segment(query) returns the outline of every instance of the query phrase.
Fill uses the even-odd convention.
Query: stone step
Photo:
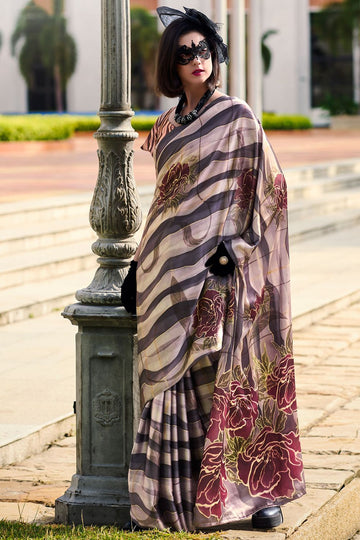
[[[331,192],[327,192],[312,200],[306,199],[296,200],[290,201],[288,206],[289,214],[293,219],[299,220],[310,215],[324,215],[346,210],[350,208],[360,208],[360,186],[340,191]]]
[[[17,227],[21,224],[32,224],[55,220],[66,220],[73,216],[80,216],[78,215],[88,216],[92,195],[91,191],[90,192],[66,195],[55,197],[50,197],[0,204],[0,229],[8,229],[13,226]]]
[[[305,166],[292,167],[284,171],[286,179],[288,184],[292,184],[306,181],[310,182],[314,180],[328,178],[332,178],[344,175],[354,175],[360,176],[360,161],[357,157],[352,159],[321,163],[317,163]]]
[[[75,195],[75,199],[72,203],[67,196],[61,206],[59,199],[51,199],[47,205],[41,200],[36,212],[34,205],[30,205],[32,209],[30,213],[32,221],[27,222],[28,215],[23,222],[22,210],[18,209],[23,205],[14,204],[13,212],[10,212],[10,205],[0,205],[0,213],[4,206],[8,207],[8,213],[3,211],[0,217],[7,215],[9,220],[9,226],[0,227],[0,256],[43,248],[86,240],[89,244],[97,238],[89,223],[89,216],[88,197],[80,206],[77,202],[79,198]],[[333,179],[301,186],[297,185],[289,188],[289,212],[298,219],[313,214],[324,214],[360,205],[360,181],[351,178],[350,186],[347,181],[339,185],[343,188],[340,192],[334,190],[343,180]],[[141,191],[141,202],[144,216],[147,212],[152,198],[153,187]],[[49,217],[52,210],[53,218],[45,220],[45,216]],[[37,210],[40,214],[38,221],[36,217]],[[326,187],[328,191],[318,192]],[[54,202],[58,204],[50,206]],[[67,216],[65,210],[69,211]],[[78,212],[73,213],[74,209]]]
[[[288,185],[288,200],[291,201],[302,199],[318,199],[328,192],[333,192],[337,191],[342,192],[348,189],[356,188],[360,187],[360,174],[349,174],[335,177],[314,179],[311,181],[301,181]]]
[[[31,251],[58,245],[58,246],[80,241],[87,241],[89,245],[97,238],[96,233],[91,229],[88,213],[69,217],[65,220],[54,217],[51,221],[38,222],[7,227],[5,228],[0,228],[0,257],[16,253]],[[142,201],[142,211],[145,216],[150,206],[150,200],[145,197]]]
[[[95,240],[97,236],[90,226],[88,216],[82,215],[77,215],[65,220],[59,219],[17,226],[0,230],[0,256],[5,256],[14,253],[22,253],[38,249],[42,249],[56,245],[59,246],[79,241],[86,240],[90,243]]]
[[[341,210],[327,215],[313,215],[299,219],[292,219],[291,213],[289,213],[289,235],[291,244],[303,241],[309,238],[319,237],[325,235],[350,227],[354,226],[360,223],[360,208],[359,206],[355,208],[349,208],[345,212]]]
[[[60,310],[66,305],[73,302],[75,291],[88,285],[91,281],[97,267],[96,257],[91,251],[91,243],[96,237],[89,224],[88,217],[90,194],[82,194],[69,197],[57,197],[35,202],[29,201],[0,206],[0,219],[6,215],[14,221],[14,226],[0,229],[0,285],[2,300],[0,310],[0,325],[8,324]],[[289,223],[290,239],[292,244],[353,226],[360,222],[360,194],[359,179],[347,174],[344,179],[336,177],[325,180],[315,175],[316,181],[304,182],[304,186],[297,184],[290,187],[290,192],[303,193],[307,183],[313,198],[294,199],[289,205]],[[141,203],[145,217],[152,199],[153,187],[149,186],[140,191]],[[27,224],[19,223],[23,212],[29,212],[26,218],[31,217]],[[318,185],[323,191],[315,198],[314,184]],[[56,215],[49,220],[52,210]],[[40,219],[35,218],[36,212],[40,213]],[[136,234],[138,241],[141,230]],[[340,185],[343,189],[336,191]]]
[[[25,207],[31,208],[24,218],[21,204],[12,204],[0,205],[0,257],[20,252],[29,251],[86,240],[89,245],[98,237],[91,227],[89,221],[89,203],[88,198],[82,203],[77,203],[78,199],[76,195],[72,204],[70,197],[64,197],[64,204],[60,205],[59,198],[55,200],[59,205],[51,206],[53,199],[49,200],[49,205],[43,205],[41,200],[39,207],[34,204],[29,206],[26,201]],[[152,198],[153,188],[149,189],[142,189],[141,200],[143,216],[147,214]],[[36,216],[38,211],[41,216]],[[3,206],[8,208],[4,211]]]
[[[0,320],[0,326],[48,314],[55,310],[61,310],[67,305],[75,302],[75,291],[85,287],[90,284],[98,267],[96,257],[92,254],[89,265],[85,270],[68,272],[64,275],[58,275],[44,279],[38,279],[39,273],[39,268],[35,266],[32,282],[18,284],[1,291]],[[313,238],[323,235],[330,235],[343,229],[350,228],[360,223],[360,208],[343,213],[339,211],[336,215],[324,216],[313,215],[311,219],[292,220],[290,214],[289,227],[291,245],[299,244]],[[74,265],[73,260],[69,264]],[[141,232],[139,231],[137,241]]]
[[[49,247],[45,249],[31,251],[25,254],[21,253],[10,255],[1,258],[0,265],[0,289],[4,289],[21,285],[27,283],[36,283],[66,274],[68,274],[95,267],[96,261],[96,257],[91,251],[91,247],[88,241],[82,241],[61,246]]]
[[[33,283],[15,286],[1,291],[0,326],[17,322],[49,314],[54,311],[62,311],[66,305],[76,302],[75,295],[76,291],[89,285],[93,279],[97,264],[94,268],[69,274],[62,276],[37,282],[35,287]]]
[[[57,245],[51,242],[51,232],[39,241],[51,244],[25,253],[21,250],[1,257],[0,276],[0,288],[6,288],[43,279],[47,279],[69,273],[78,271],[95,266],[94,256],[91,252],[91,239],[96,237],[91,235],[90,226],[84,230],[74,231],[75,236],[79,236],[78,241]],[[313,208],[309,205],[305,205],[290,207],[289,214],[289,220],[291,228],[290,232],[292,236],[296,236],[297,240],[304,236],[323,234],[327,231],[335,230],[358,222],[360,211],[359,194],[357,190],[354,194],[348,194],[340,203],[340,197],[335,195],[322,201],[317,201],[317,207]],[[326,202],[328,211],[323,216],[321,211]],[[66,233],[71,237],[71,230]],[[27,243],[28,238],[22,240]],[[58,235],[62,236],[61,230]]]
[[[0,204],[0,230],[23,225],[56,221],[66,221],[74,217],[84,216],[88,224],[89,209],[93,192],[77,193],[74,194],[13,202]],[[354,160],[354,163],[342,162],[333,165],[313,166],[288,169],[285,173],[288,186],[288,200],[298,199],[302,197],[309,198],[316,197],[323,193],[330,191],[347,189],[353,187],[360,187],[360,161]],[[152,197],[154,186],[144,186],[139,189],[140,198],[145,210],[149,207]]]
[[[36,223],[41,223],[57,221],[63,221],[64,223],[68,220],[82,216],[84,218],[84,222],[89,223],[89,211],[92,198],[94,192],[83,192],[66,195],[27,200],[0,204],[0,230],[4,229],[7,230],[12,227],[21,227],[21,225],[32,225]],[[141,202],[145,209],[149,207],[154,190],[154,186],[143,186],[139,191]]]

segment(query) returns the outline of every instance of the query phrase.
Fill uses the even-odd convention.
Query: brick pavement
[[[284,507],[285,523],[274,531],[264,532],[252,531],[249,520],[244,520],[237,529],[224,532],[222,538],[248,540],[258,538],[282,540],[289,537],[293,540],[348,540],[360,530],[360,445],[359,421],[360,401],[360,302],[356,302],[314,323],[294,332],[298,405],[308,495]],[[54,517],[53,505],[56,498],[64,493],[75,470],[75,437],[71,436],[54,444],[44,453],[30,458],[19,464],[3,468],[0,472],[0,518],[32,520],[50,523]]]

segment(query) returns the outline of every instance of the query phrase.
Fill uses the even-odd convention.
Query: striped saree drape
[[[195,121],[188,125],[176,127],[169,121],[170,111],[159,118],[144,145],[154,155],[157,178],[156,190],[137,253],[137,309],[140,389],[142,413],[129,471],[129,487],[132,517],[140,526],[192,530],[238,521],[265,507],[283,504],[304,494],[305,488],[297,418],[291,324],[286,184],[280,167],[259,123],[246,103],[224,95],[209,104]],[[223,278],[212,276],[204,265],[222,240],[236,265],[234,275]]]

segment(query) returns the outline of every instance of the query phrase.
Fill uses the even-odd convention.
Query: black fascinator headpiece
[[[229,59],[227,46],[218,32],[219,26],[212,21],[204,14],[196,9],[184,7],[185,13],[173,8],[163,6],[156,9],[162,23],[166,27],[177,19],[185,19],[194,24],[194,26],[201,30],[205,37],[212,37],[216,47],[219,63],[223,62],[228,63]]]

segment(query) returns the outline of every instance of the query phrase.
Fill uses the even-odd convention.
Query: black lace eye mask
[[[186,65],[196,58],[209,59],[211,55],[210,49],[206,40],[201,40],[197,46],[192,40],[191,48],[185,45],[180,47],[177,51],[176,56],[176,62],[182,65]]]

